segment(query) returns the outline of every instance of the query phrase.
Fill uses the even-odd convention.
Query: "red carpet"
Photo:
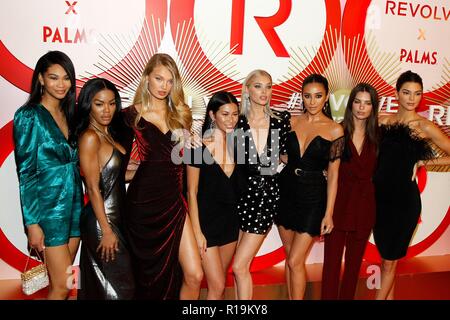
[[[450,300],[450,255],[443,256],[421,257],[416,257],[399,262],[397,273],[395,292],[395,296],[397,300]],[[263,300],[274,300],[287,299],[287,294],[284,276],[284,267],[281,265],[253,273],[254,289],[254,299]],[[45,299],[48,290],[43,290],[31,296],[27,296],[22,293],[20,287],[20,280],[0,280],[0,300]],[[320,285],[322,264],[311,264],[307,266],[308,280],[305,299],[320,299]],[[367,277],[371,275],[371,272],[365,273],[370,264],[364,262],[361,271],[360,278],[357,289],[356,299],[373,299],[376,291],[367,287]],[[227,286],[225,298],[230,300],[234,299],[234,287],[232,275],[229,274],[227,280]],[[70,299],[76,299],[76,291],[72,290]],[[202,288],[201,298],[205,298],[206,290]]]

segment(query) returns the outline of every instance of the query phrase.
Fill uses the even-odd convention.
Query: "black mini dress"
[[[313,138],[305,150],[303,155],[300,154],[300,146],[295,131],[291,131],[288,136],[286,146],[287,144],[288,163],[280,175],[281,196],[280,207],[280,214],[276,219],[275,223],[291,230],[301,233],[305,232],[313,236],[320,235],[321,222],[325,214],[327,201],[327,181],[324,175],[324,170],[326,170],[330,161],[334,161],[341,157],[345,143],[343,136],[335,140],[331,141],[327,140],[320,136]]]

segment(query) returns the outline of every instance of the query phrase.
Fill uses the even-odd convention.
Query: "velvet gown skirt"
[[[126,212],[126,230],[133,255],[134,272],[136,280],[136,299],[178,299],[181,285],[182,275],[179,259],[179,248],[187,211],[187,207],[182,194],[182,179],[183,167],[167,161],[142,161],[127,191]]]

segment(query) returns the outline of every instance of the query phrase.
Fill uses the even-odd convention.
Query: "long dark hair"
[[[323,76],[319,74],[311,74],[305,78],[302,84],[302,93],[307,84],[314,83],[319,83],[323,85],[325,90],[325,94],[327,95],[329,91],[329,87],[328,80]],[[331,110],[329,103],[327,100],[323,108],[323,113],[329,118],[333,120]]]
[[[212,111],[214,115],[220,108],[222,106],[226,104],[233,103],[239,108],[239,104],[236,98],[232,93],[225,91],[219,91],[214,94],[209,101],[206,108],[206,112],[204,122],[202,128],[202,135],[208,130],[209,130],[211,126],[212,120],[208,112]]]
[[[423,83],[422,78],[418,74],[409,70],[407,71],[402,73],[397,80],[396,84],[396,88],[397,92],[400,92],[400,90],[403,84],[407,82],[410,82],[419,83],[423,90]]]
[[[352,106],[357,94],[360,92],[367,92],[369,93],[372,106],[372,110],[369,117],[366,121],[365,126],[365,138],[372,144],[377,148],[378,144],[378,102],[379,104],[378,94],[375,88],[369,84],[365,83],[358,83],[352,90],[349,97],[344,115],[344,119],[342,123],[344,130],[345,140],[349,141],[352,139],[355,128],[352,109]],[[344,152],[344,161],[346,158],[350,158],[349,149]],[[346,145],[346,149],[348,149],[347,144]]]
[[[69,130],[69,141],[73,141],[72,137],[74,124],[75,103],[76,97],[76,80],[74,66],[70,58],[64,53],[60,51],[50,51],[40,57],[36,64],[32,77],[30,95],[26,104],[39,104],[42,99],[42,93],[43,89],[39,79],[40,73],[43,77],[46,71],[53,65],[59,65],[64,69],[68,76],[71,83],[69,91],[61,101],[60,106],[65,115]]]
[[[114,131],[115,125],[119,121],[121,106],[121,99],[118,91],[115,85],[107,79],[101,78],[94,78],[87,81],[82,88],[78,97],[76,117],[77,122],[75,127],[74,136],[78,139],[83,132],[88,128],[90,121],[90,114],[94,97],[97,93],[103,90],[109,90],[113,92],[115,97],[116,108],[111,122],[108,128],[108,132],[116,139],[118,134]]]

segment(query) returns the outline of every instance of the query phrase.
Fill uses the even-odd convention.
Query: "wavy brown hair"
[[[133,101],[133,105],[140,104],[142,105],[134,122],[135,127],[139,127],[137,125],[143,114],[147,111],[151,110],[151,95],[148,89],[148,75],[150,75],[157,66],[164,66],[169,70],[173,78],[173,85],[166,101],[167,110],[166,121],[169,130],[173,132],[178,129],[183,129],[190,130],[192,123],[192,114],[185,102],[180,74],[175,62],[172,57],[167,54],[162,53],[158,53],[153,55],[146,65],[142,75],[136,92]]]
[[[353,118],[352,106],[357,94],[360,92],[367,92],[369,93],[372,106],[372,110],[370,115],[366,121],[365,126],[365,135],[371,143],[377,147],[378,145],[378,105],[379,103],[378,94],[375,88],[369,84],[365,83],[358,83],[352,90],[349,97],[344,116],[344,119],[342,123],[343,127],[344,127],[345,137],[347,141],[351,140],[355,129]]]

